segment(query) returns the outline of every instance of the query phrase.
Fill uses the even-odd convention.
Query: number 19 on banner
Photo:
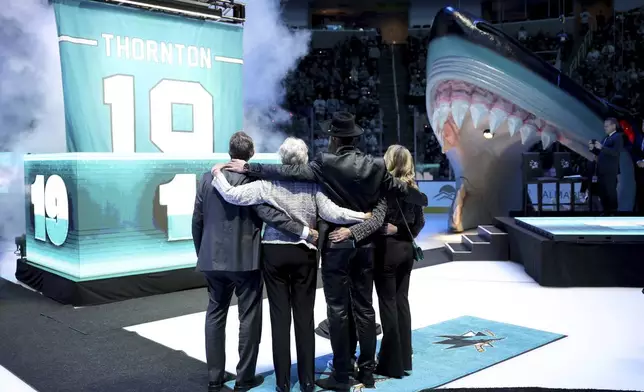
[[[35,239],[42,241],[47,241],[48,236],[51,243],[57,246],[61,246],[67,238],[69,227],[69,210],[67,190],[64,182],[60,176],[56,175],[49,176],[45,184],[45,177],[42,175],[37,175],[34,182],[31,186],[31,200],[34,210],[34,225]]]

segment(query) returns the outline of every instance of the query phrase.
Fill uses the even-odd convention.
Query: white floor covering
[[[445,387],[484,387],[535,386],[559,388],[580,388],[644,390],[644,297],[640,289],[598,288],[551,289],[540,287],[525,273],[522,266],[509,262],[457,262],[421,269],[413,271],[410,293],[413,329],[417,329],[446,320],[467,315],[568,335],[566,338],[451,383]],[[130,327],[126,328],[172,349],[181,350],[200,361],[205,361],[204,336],[204,312]],[[446,215],[435,215],[430,218],[421,236],[423,249],[439,247],[446,241],[460,242],[460,237],[440,234],[446,227]],[[238,325],[236,307],[231,307],[227,328],[227,367],[230,372],[235,369]],[[258,371],[271,370],[272,366],[268,305],[264,300],[264,324]],[[34,390],[0,366],[0,390],[19,392]],[[14,282],[15,259],[4,245],[0,257],[0,276]],[[318,290],[315,308],[316,323],[324,319],[326,311],[322,290]],[[316,336],[316,356],[331,353],[329,341]]]
[[[540,287],[530,279],[519,265],[507,262],[459,262],[413,271],[410,295],[414,329],[461,316],[468,315],[568,335],[566,338],[446,385],[446,387],[483,387],[536,386],[558,388],[582,388],[644,390],[644,334],[640,333],[644,320],[643,306],[644,296],[639,289],[548,289]],[[203,326],[205,312],[126,328],[175,350],[182,350],[194,358],[205,361]],[[237,309],[232,307],[227,328],[227,369],[233,371],[237,360]],[[258,367],[258,371],[271,370],[270,325],[265,300],[264,327]],[[315,309],[316,323],[326,318],[323,294],[319,289]],[[316,356],[330,353],[330,346],[327,340],[317,337]]]

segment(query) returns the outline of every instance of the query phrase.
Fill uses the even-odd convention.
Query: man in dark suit
[[[636,128],[634,141],[632,146],[631,155],[635,164],[636,196],[636,206],[635,210],[638,215],[644,215],[644,119],[639,119],[634,126]]]
[[[262,325],[262,305],[263,283],[260,270],[260,250],[261,230],[264,222],[282,231],[308,240],[313,243],[317,241],[317,232],[291,220],[287,215],[267,205],[240,207],[227,203],[211,184],[213,179],[209,171],[203,175],[197,193],[192,223],[192,235],[198,258],[198,270],[203,272],[208,283],[209,301],[206,318],[206,350],[209,375],[209,392],[221,391],[225,382],[229,380],[225,372],[225,339],[226,319],[233,292],[237,295],[240,325],[239,338],[239,359],[235,387],[235,391],[246,391],[261,384],[264,378],[255,375]],[[237,132],[230,138],[229,153],[231,158],[247,160],[254,156],[253,140],[243,132]],[[240,185],[252,181],[246,175],[224,172],[231,185]]]
[[[387,208],[385,197],[387,193],[397,193],[413,204],[427,205],[427,197],[415,189],[407,189],[406,185],[394,179],[387,171],[383,160],[362,153],[357,147],[363,130],[355,125],[355,118],[351,113],[334,113],[333,119],[325,130],[330,138],[329,153],[321,153],[307,165],[266,165],[234,161],[228,166],[231,170],[270,180],[313,181],[318,182],[330,198],[338,205],[358,211],[373,211],[373,218],[361,224],[350,227],[340,227],[324,222],[320,224],[320,243],[318,247],[322,253],[322,268],[323,286],[328,310],[330,339],[334,356],[333,375],[328,378],[318,380],[317,384],[324,390],[346,391],[350,389],[351,357],[356,353],[356,328],[360,345],[357,380],[367,387],[374,387],[373,371],[375,367],[376,333],[375,314],[372,303],[373,288],[374,234],[382,225]]]
[[[592,153],[597,156],[597,187],[604,214],[609,215],[615,213],[618,208],[617,184],[618,182],[620,154],[624,148],[624,143],[623,134],[617,131],[618,121],[614,118],[607,118],[604,123],[604,128],[606,135],[602,142],[592,141],[589,147]]]

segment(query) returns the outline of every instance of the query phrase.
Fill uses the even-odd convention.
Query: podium
[[[590,197],[584,202],[579,201],[579,196],[582,184],[588,179],[584,177],[571,175],[570,153],[553,153],[552,168],[548,176],[543,168],[543,158],[540,153],[523,153],[523,213],[529,215],[532,209],[538,216],[545,211],[553,211],[557,212],[568,211],[572,212],[590,207]]]
[[[209,154],[205,156],[193,156],[157,153],[122,154],[106,153],[64,153],[25,156],[26,212],[26,244],[27,258],[19,261],[17,278],[57,301],[79,305],[93,304],[204,286],[202,275],[195,272],[196,258],[191,231],[191,223],[197,186],[202,174],[208,171],[215,163],[229,161],[228,154]],[[257,154],[253,161],[267,163],[278,163],[277,154]]]

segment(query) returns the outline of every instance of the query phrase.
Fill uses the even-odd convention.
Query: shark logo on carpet
[[[504,338],[497,337],[492,331],[487,330],[484,332],[477,332],[469,331],[461,335],[440,335],[439,338],[444,338],[445,340],[433,343],[436,344],[449,345],[448,349],[454,349],[468,347],[475,347],[478,352],[485,352],[485,347],[494,347],[492,342],[503,340]]]

